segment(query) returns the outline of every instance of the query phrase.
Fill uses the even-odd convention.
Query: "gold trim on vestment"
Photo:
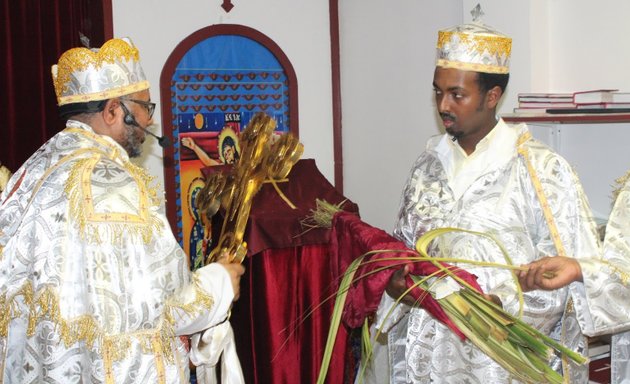
[[[29,310],[27,321],[27,337],[33,337],[40,322],[47,320],[57,325],[57,331],[63,344],[68,347],[78,342],[84,342],[88,348],[92,349],[96,343],[102,347],[105,360],[108,356],[113,361],[123,360],[127,355],[133,342],[137,341],[143,352],[149,354],[155,352],[155,343],[153,339],[160,338],[163,347],[161,351],[170,361],[174,360],[170,341],[175,337],[172,323],[165,321],[160,321],[160,325],[156,328],[117,334],[108,334],[101,328],[97,319],[88,313],[72,319],[65,319],[61,314],[58,294],[55,287],[45,286],[34,292],[31,282],[27,282],[11,297],[2,297],[0,304],[0,337],[7,338],[10,321],[23,315],[18,308],[19,299],[22,298],[24,304]]]
[[[151,241],[154,233],[160,233],[162,229],[162,222],[150,212],[150,207],[159,204],[155,188],[147,188],[153,178],[141,168],[136,166],[121,156],[119,150],[110,143],[97,135],[84,130],[71,128],[67,131],[81,133],[112,149],[111,155],[95,150],[91,157],[77,160],[72,166],[64,188],[69,200],[69,214],[78,224],[81,238],[95,244],[102,244],[103,229],[116,241],[120,240],[124,234],[133,234],[141,236],[146,245]],[[113,212],[99,213],[95,212],[92,191],[92,183],[93,171],[96,166],[104,157],[121,165],[134,180],[138,190],[137,214],[125,212]]]
[[[191,317],[208,310],[214,305],[214,298],[203,290],[199,276],[197,274],[193,274],[193,281],[192,283],[194,287],[195,297],[193,301],[189,303],[178,302],[172,299],[167,299],[166,304],[165,317],[166,321],[173,325],[176,323],[173,311],[178,309],[182,311],[187,315]]]
[[[523,144],[533,138],[529,131],[520,136],[517,141],[518,152],[522,157],[526,164],[528,172],[532,180],[533,185],[540,204],[553,242],[558,256],[567,256],[552,212],[550,207],[541,182],[531,162],[528,149]],[[566,355],[561,356],[564,381],[567,384],[570,377],[570,366],[569,361]],[[570,296],[565,307],[564,317],[568,314],[573,312],[573,301]],[[561,327],[561,342],[566,345],[566,329],[564,321]]]

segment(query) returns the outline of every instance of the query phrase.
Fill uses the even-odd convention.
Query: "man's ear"
[[[118,114],[122,112],[120,107],[120,103],[119,99],[109,99],[106,103],[105,107],[102,112],[104,122],[108,125],[113,125],[118,118]]]
[[[502,96],[503,92],[499,86],[494,86],[494,87],[487,91],[486,98],[487,106],[492,109],[496,107],[499,101]]]

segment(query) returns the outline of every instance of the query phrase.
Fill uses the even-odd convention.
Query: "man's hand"
[[[233,302],[239,299],[240,293],[240,280],[245,271],[245,269],[243,265],[239,263],[231,263],[225,260],[227,258],[222,258],[217,262],[225,268],[230,276],[231,281],[234,294]]]
[[[537,289],[550,290],[561,288],[575,281],[582,281],[583,277],[580,265],[575,259],[562,256],[555,256],[553,257],[545,257],[541,259],[524,266],[529,269],[526,271],[518,271],[518,277],[523,291],[529,291]]]
[[[409,273],[410,266],[405,264],[404,268],[398,270],[393,273],[386,288],[386,291],[388,295],[396,300],[401,297],[408,288],[406,281],[406,277]],[[403,297],[401,301],[406,304],[412,306],[418,303],[416,301],[412,296],[408,294]]]

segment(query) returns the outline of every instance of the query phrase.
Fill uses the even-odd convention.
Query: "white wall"
[[[630,2],[626,0],[555,0],[549,2],[549,33],[550,77],[549,90],[568,91],[602,88],[618,88],[630,92],[630,24],[629,20],[630,10]]]
[[[139,48],[143,67],[152,85],[152,100],[159,102],[159,81],[162,68],[173,49],[185,38],[199,29],[216,24],[241,24],[257,30],[274,40],[291,61],[298,79],[299,127],[300,140],[305,146],[304,158],[314,158],[323,174],[330,180],[334,179],[332,120],[330,35],[328,1],[267,0],[263,1],[233,1],[235,6],[228,14],[220,7],[222,1],[193,0],[180,1],[130,0],[113,0],[114,35],[118,37],[129,36]],[[163,184],[162,150],[153,139],[149,138],[144,146],[145,154],[140,162]],[[158,106],[154,120],[161,122]]]
[[[424,149],[426,140],[431,136],[440,133],[434,106],[432,81],[435,61],[435,49],[438,30],[462,23],[461,0],[447,0],[431,2],[412,0],[398,0],[394,2],[386,0],[342,0],[340,4],[341,34],[341,77],[344,173],[344,192],[349,198],[358,203],[363,220],[387,231],[392,230],[398,207],[401,192],[413,161]]]

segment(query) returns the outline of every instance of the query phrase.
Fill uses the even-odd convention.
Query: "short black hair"
[[[92,101],[87,102],[75,103],[66,104],[59,107],[59,114],[62,119],[66,120],[73,116],[85,113],[94,113],[98,112],[103,111],[108,100],[104,100]]]
[[[503,94],[504,93],[508,83],[509,79],[509,73],[504,74],[488,73],[482,72],[478,72],[477,81],[480,93],[484,93],[496,86],[499,86]]]
[[[223,140],[221,148],[222,153],[224,151],[226,147],[230,146],[234,148],[234,154],[235,160],[239,160],[240,156],[236,147],[236,143],[234,139],[230,136],[226,136]]]

